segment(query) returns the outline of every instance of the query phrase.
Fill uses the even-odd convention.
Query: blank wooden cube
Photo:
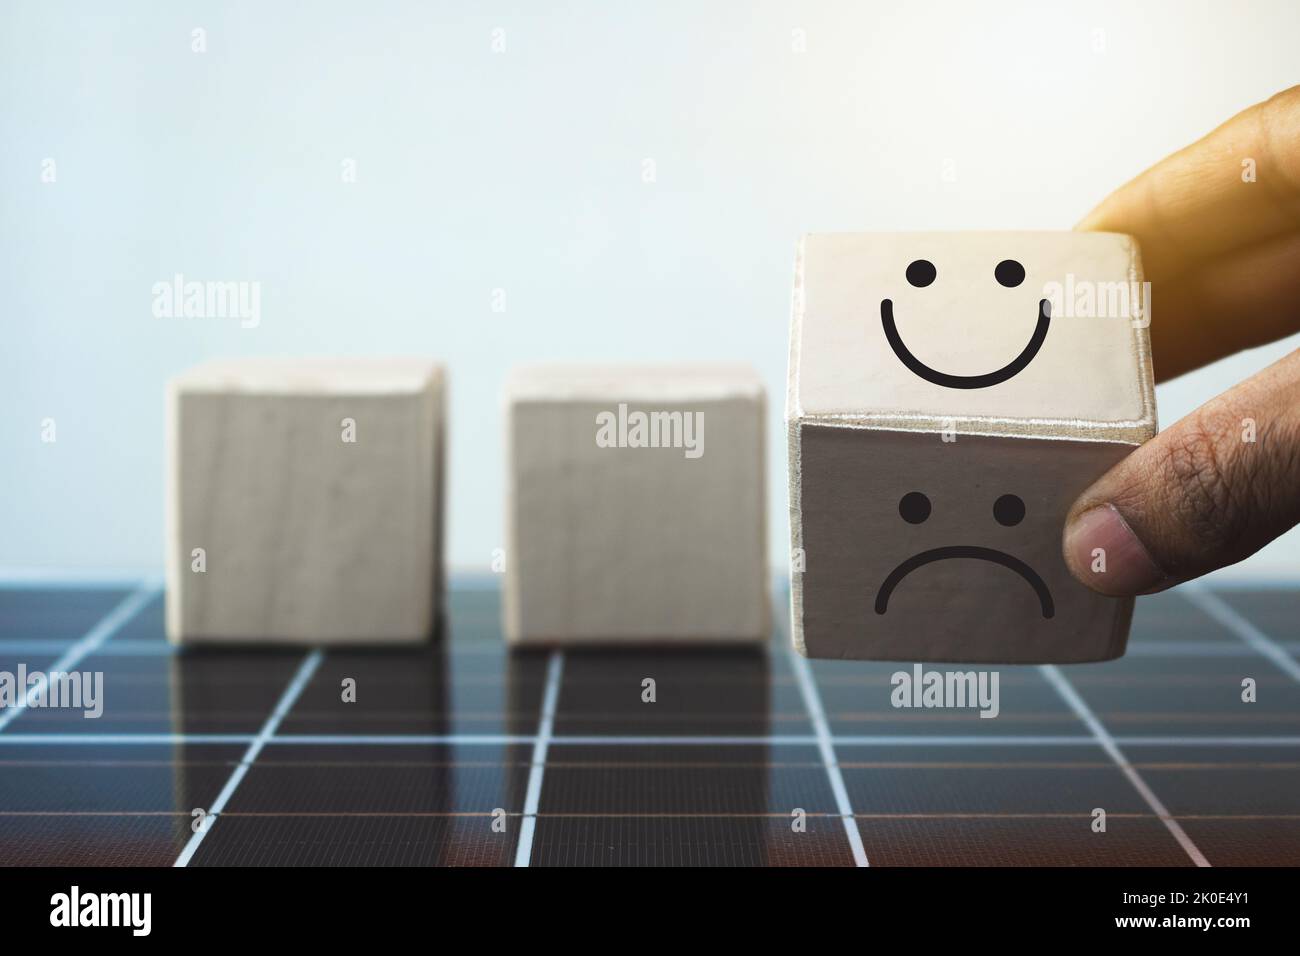
[[[167,630],[172,642],[409,643],[429,638],[440,608],[444,386],[440,365],[420,359],[247,359],[210,362],[175,377],[168,385]]]
[[[660,367],[547,366],[517,370],[507,384],[509,465],[507,571],[504,605],[506,638],[516,644],[664,643],[760,641],[769,637],[769,589],[765,549],[764,390],[755,372],[745,367],[684,365]]]
[[[1101,596],[1074,581],[1065,564],[1060,540],[1069,506],[1095,479],[1155,432],[1156,414],[1147,325],[1149,320],[1138,251],[1132,238],[1111,233],[1025,233],[811,234],[802,242],[797,263],[787,404],[792,545],[792,634],[795,648],[811,657],[1019,663],[1095,661],[1121,656],[1125,648],[1133,601]]]

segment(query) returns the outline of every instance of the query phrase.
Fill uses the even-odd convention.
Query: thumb
[[[1108,595],[1125,596],[1157,591],[1244,559],[1300,521],[1300,350],[1296,351],[1205,405],[1151,439],[1106,473],[1073,504],[1066,522],[1063,544],[1065,559],[1073,575],[1090,588]]]

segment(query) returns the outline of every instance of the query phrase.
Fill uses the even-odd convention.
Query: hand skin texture
[[[1261,345],[1300,331],[1300,88],[1294,87],[1243,111],[1195,143],[1160,162],[1112,194],[1076,227],[1080,229],[1127,233],[1137,237],[1151,291],[1151,335],[1156,381],[1166,380],[1246,348]],[[1138,448],[1079,497],[1067,518],[1063,544],[1067,564],[1078,579],[1100,593],[1119,596],[1155,592],[1244,559],[1300,521],[1300,354],[1298,350],[1207,403]],[[1252,159],[1256,182],[1244,181],[1249,166]],[[1101,571],[1096,549],[1104,549],[1105,571]]]

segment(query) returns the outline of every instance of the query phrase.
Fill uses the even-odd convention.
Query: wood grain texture
[[[333,360],[268,363],[254,360],[199,367],[169,384],[168,633],[173,642],[387,643],[426,640],[434,628],[441,585],[441,474],[443,451],[443,379],[438,365],[410,360]],[[193,571],[193,549],[204,548],[206,571]],[[344,419],[355,421],[355,442],[344,441]]]
[[[770,619],[766,557],[763,392],[757,376],[749,369],[684,367],[622,369],[567,367],[561,375],[529,370],[512,377],[508,390],[509,500],[505,611],[507,639],[516,643],[550,644],[751,642],[768,639]],[[602,447],[597,443],[598,415],[617,412],[621,403],[629,410],[701,416],[703,441],[699,457],[688,457],[683,447]]]

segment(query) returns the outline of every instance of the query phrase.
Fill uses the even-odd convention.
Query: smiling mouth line
[[[1046,299],[1040,300],[1037,323],[1032,337],[1021,353],[1007,365],[991,373],[967,376],[953,375],[935,370],[916,358],[905,345],[897,330],[893,314],[892,299],[883,299],[881,303],[881,315],[883,330],[894,352],[907,368],[925,380],[944,387],[963,389],[985,388],[1005,381],[1024,369],[1036,355],[1045,340],[1050,322],[1051,303]]]
[[[886,613],[889,599],[897,585],[911,572],[931,563],[952,558],[966,558],[988,561],[1000,565],[1018,573],[1034,590],[1039,599],[1043,617],[1049,619],[1055,615],[1054,600],[1045,582],[1029,565],[1019,559],[998,550],[974,546],[948,546],[929,550],[916,554],[902,562],[889,574],[878,591],[875,602],[875,612],[882,615]]]

